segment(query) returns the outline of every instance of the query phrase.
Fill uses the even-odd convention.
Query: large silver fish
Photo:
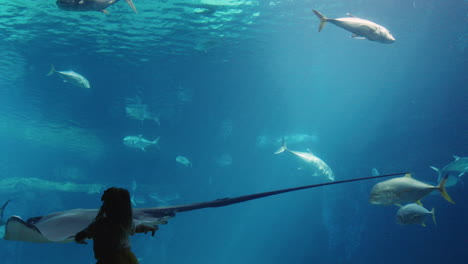
[[[129,146],[127,147],[142,149],[140,150],[146,151],[146,147],[153,145],[157,146],[159,149],[159,145],[158,145],[160,137],[159,137],[152,141],[146,139],[141,135],[137,135],[139,136],[126,136],[123,140],[124,145]]]
[[[99,11],[104,13],[108,13],[106,8],[114,4],[120,0],[57,0],[56,4],[60,9],[70,11]],[[132,0],[125,0],[135,13],[137,13],[137,10]]]
[[[84,88],[90,88],[90,84],[88,80],[83,76],[80,74],[73,71],[57,71],[53,65],[52,65],[50,70],[48,74],[46,75],[49,76],[55,74],[55,73],[59,75],[64,81],[72,84],[79,87]]]
[[[445,185],[447,181],[447,174],[437,186],[433,186],[417,180],[413,179],[409,173],[404,176],[384,181],[376,184],[372,188],[369,201],[371,204],[382,205],[386,205],[410,203],[418,202],[427,195],[437,189],[448,202],[453,203],[454,202],[445,190]]]
[[[349,17],[332,19],[326,17],[318,11],[313,10],[316,16],[320,19],[319,32],[322,30],[326,22],[329,22],[354,34],[351,36],[354,38],[361,39],[365,38],[371,41],[374,41],[382,43],[392,43],[396,41],[390,32],[384,27],[373,22],[356,17],[348,13]]]
[[[436,168],[438,167],[430,166],[430,167],[435,170],[438,174],[439,180],[440,183],[442,176],[448,174],[449,176],[448,180],[446,184],[446,187],[448,187],[456,185],[460,179],[460,177],[464,175],[468,170],[468,157],[463,157],[455,156],[456,155],[453,156],[455,160],[448,164],[444,167],[441,169]]]
[[[435,213],[434,207],[431,211],[430,211],[425,208],[422,206],[415,203],[411,203],[401,207],[398,211],[396,216],[398,224],[404,225],[419,224],[423,226],[426,226],[425,221],[428,215],[432,215],[432,219],[435,225],[436,224]]]
[[[277,151],[273,154],[278,154],[282,153],[286,151],[298,157],[302,160],[304,161],[320,174],[326,177],[330,180],[333,181],[335,180],[333,171],[331,169],[325,162],[310,152],[302,152],[289,150],[286,146],[286,144],[284,139],[283,137],[282,143],[282,147]]]

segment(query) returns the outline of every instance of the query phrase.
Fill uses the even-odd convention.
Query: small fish
[[[447,187],[455,186],[463,175],[468,171],[468,157],[463,157],[455,156],[456,155],[453,156],[455,160],[448,164],[444,167],[441,169],[439,169],[433,166],[429,166],[433,169],[438,173],[439,181],[441,180],[442,176],[443,175],[448,174],[449,176],[446,186]]]
[[[455,203],[445,190],[445,185],[447,181],[447,174],[442,180],[439,185],[435,186],[430,185],[417,180],[413,179],[409,173],[402,177],[395,178],[378,183],[372,187],[369,201],[371,204],[382,205],[402,204],[410,202],[411,203],[419,201],[434,190],[438,190],[448,202]]]
[[[57,0],[56,3],[59,8],[63,10],[70,11],[97,11],[105,13],[109,13],[106,8],[114,4],[120,0]],[[135,13],[137,13],[137,10],[132,0],[125,0]]]
[[[282,153],[286,151],[294,155],[295,155],[308,164],[315,170],[319,172],[318,174],[314,172],[313,176],[318,176],[322,175],[326,177],[330,180],[333,181],[335,180],[333,171],[331,169],[324,161],[314,155],[310,152],[301,152],[289,150],[286,146],[286,144],[284,139],[283,137],[282,143],[282,147],[273,154],[278,154]]]
[[[191,161],[187,158],[183,156],[180,156],[180,155],[176,157],[176,162],[177,162],[187,167],[192,167],[192,165]]]
[[[349,17],[332,19],[326,17],[318,11],[312,10],[319,19],[320,19],[319,32],[322,30],[326,22],[329,22],[350,32],[353,33],[352,37],[356,39],[365,39],[382,43],[392,43],[396,41],[390,32],[384,27],[373,22],[356,17],[348,13]]]
[[[401,207],[398,211],[396,216],[398,224],[404,225],[419,224],[425,227],[426,226],[425,221],[428,215],[432,215],[432,219],[435,225],[436,225],[435,212],[434,208],[430,211],[425,208],[422,206],[415,203],[411,203]]]
[[[159,144],[160,137],[159,137],[152,141],[150,141],[142,137],[142,135],[137,135],[139,136],[126,136],[123,140],[124,145],[125,145],[132,148],[138,148],[144,151],[146,151],[146,147],[153,145],[157,146],[159,148],[158,142]]]
[[[73,71],[56,71],[54,66],[52,65],[51,64],[51,68],[47,76],[54,75],[52,74],[56,73],[65,81],[63,82],[68,82],[78,87],[85,88],[90,88],[90,84],[88,80],[83,76],[80,74]]]
[[[128,117],[141,121],[147,120],[151,120],[155,121],[158,126],[160,126],[160,119],[158,115],[155,115],[148,110],[148,106],[145,104],[130,104],[125,107],[125,110]]]

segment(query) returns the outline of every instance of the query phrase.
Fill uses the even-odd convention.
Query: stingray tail
[[[446,191],[446,190],[445,186],[448,179],[449,174],[446,174],[442,180],[437,187],[437,188],[440,192],[443,197],[449,202],[453,204],[455,203]]]
[[[288,150],[286,146],[285,140],[283,136],[282,141],[282,146],[275,152],[274,153],[274,154],[278,154],[283,153],[283,152]]]
[[[319,30],[318,28],[319,33],[323,28],[325,25],[325,24],[329,19],[318,11],[316,10],[312,10],[316,16],[320,19]]]
[[[132,9],[135,13],[138,13],[136,8],[132,0],[126,0],[127,3]]]
[[[54,65],[51,65],[51,67],[49,73],[48,72],[47,76],[53,75],[56,71]]]

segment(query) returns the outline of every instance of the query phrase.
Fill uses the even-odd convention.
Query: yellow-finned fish
[[[445,185],[449,176],[447,174],[437,186],[430,185],[412,178],[409,173],[402,177],[395,178],[378,183],[374,185],[371,191],[369,201],[371,204],[382,205],[386,205],[410,203],[414,203],[419,201],[434,190],[438,190],[445,199],[451,203],[455,203],[445,190]]]
[[[326,22],[329,22],[354,34],[351,36],[356,39],[366,39],[377,42],[389,44],[396,41],[390,32],[386,28],[371,21],[359,18],[352,15],[348,13],[349,17],[339,18],[334,19],[328,18],[316,10],[312,10],[316,16],[320,19],[319,32],[322,30]]]

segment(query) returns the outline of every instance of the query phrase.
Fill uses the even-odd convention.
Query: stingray
[[[40,243],[65,243],[74,241],[75,234],[88,226],[93,220],[98,213],[98,209],[72,209],[72,210],[57,212],[42,216],[32,217],[25,221],[17,216],[12,216],[6,221],[4,240],[21,241]],[[182,205],[163,207],[139,208],[133,209],[133,217],[136,225],[140,224],[155,225],[166,224],[168,220],[177,213],[215,207],[221,207],[266,197],[280,194],[290,192],[324,186],[393,176],[407,174],[406,173],[399,173],[359,178],[345,180],[297,187],[253,194],[230,198],[224,198],[211,201]]]

